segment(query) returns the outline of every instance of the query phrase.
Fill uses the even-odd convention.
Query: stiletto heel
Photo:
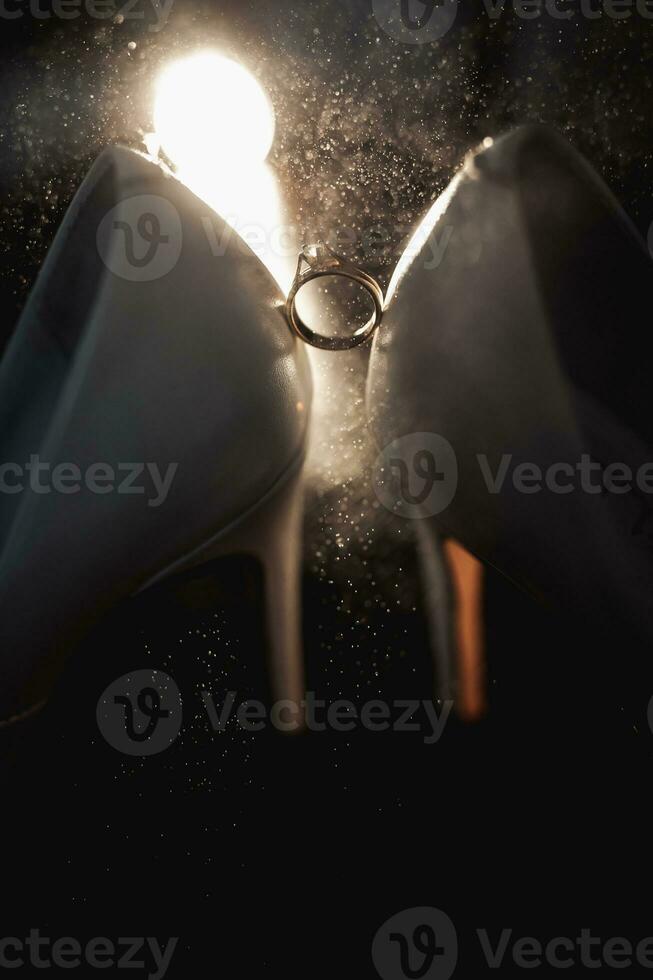
[[[267,535],[262,536],[260,558],[264,566],[268,647],[268,663],[273,700],[289,700],[296,709],[296,721],[303,728],[303,710],[301,706],[305,691],[301,618],[301,552],[304,499],[302,481],[296,477],[276,501],[267,528]]]
[[[457,666],[456,703],[457,714],[465,721],[480,721],[487,711],[485,655],[483,631],[483,566],[474,556],[453,539],[444,541],[444,554],[449,573],[453,597],[454,646]]]
[[[434,664],[435,696],[437,700],[454,700],[457,716],[466,721],[478,721],[486,712],[485,659],[482,626],[482,594],[483,566],[453,539],[444,539],[432,520],[416,520],[417,549],[426,615]]]
[[[292,701],[292,712],[299,725],[303,728],[303,714],[301,703],[305,695],[301,617],[301,573],[304,499],[301,465],[284,476],[258,505],[200,547],[164,570],[144,585],[141,592],[170,578],[221,558],[242,554],[253,556],[260,562],[264,575],[264,592],[268,671],[272,701]]]
[[[433,661],[435,696],[437,700],[455,700],[456,686],[456,657],[453,618],[453,599],[451,582],[443,549],[443,541],[436,527],[429,520],[415,520],[417,551],[424,603]]]

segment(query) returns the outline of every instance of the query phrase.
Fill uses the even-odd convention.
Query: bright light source
[[[267,158],[274,137],[275,121],[273,109],[265,93],[255,78],[241,65],[214,52],[201,52],[176,61],[164,71],[157,83],[154,116],[156,134],[165,153],[180,170],[197,170],[200,158],[208,162],[213,169],[228,171],[242,164],[260,164]]]

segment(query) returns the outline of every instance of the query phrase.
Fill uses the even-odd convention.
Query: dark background
[[[24,937],[32,927],[48,936],[180,936],[169,976],[375,976],[369,950],[375,931],[389,915],[410,906],[435,905],[453,917],[461,945],[460,975],[478,975],[481,965],[470,939],[478,926],[547,938],[591,927],[597,935],[639,938],[653,933],[649,895],[652,744],[645,711],[653,691],[648,651],[593,632],[592,624],[542,610],[492,573],[487,573],[486,618],[491,706],[487,720],[470,728],[452,720],[437,745],[424,746],[421,735],[315,734],[298,738],[209,732],[198,710],[168,753],[141,761],[124,759],[103,742],[95,724],[95,702],[108,683],[132,668],[151,666],[171,672],[190,704],[207,677],[218,700],[228,690],[265,694],[257,572],[241,562],[129,602],[103,623],[74,655],[47,710],[31,722],[2,734],[3,894],[0,933]],[[368,2],[177,2],[166,29],[155,35],[141,22],[3,20],[0,32],[0,340],[7,340],[66,207],[94,157],[110,141],[137,146],[150,127],[151,86],[160,66],[178,53],[213,44],[257,73],[275,104],[278,131],[272,158],[296,218],[309,234],[341,223],[360,232],[379,223],[390,232],[387,244],[374,254],[358,246],[350,252],[386,283],[411,225],[445,186],[465,152],[481,140],[522,122],[545,121],[563,132],[596,166],[645,235],[653,218],[651,85],[653,23],[634,16],[628,21],[521,22],[509,11],[491,24],[479,3],[466,2],[454,29],[440,43],[405,46],[381,32]],[[362,400],[367,352],[342,355],[342,386],[326,394],[333,412],[329,434],[313,451],[306,515],[305,634],[309,688],[328,700],[431,696],[432,679],[414,550],[408,533],[372,502]]]

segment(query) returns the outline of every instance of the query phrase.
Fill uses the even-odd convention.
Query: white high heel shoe
[[[645,245],[615,199],[586,161],[555,132],[527,125],[475,152],[432,209],[396,272],[382,326],[375,337],[368,382],[368,415],[381,447],[412,433],[406,445],[429,450],[431,440],[441,447],[434,492],[442,495],[426,516],[439,535],[452,538],[539,597],[571,609],[602,628],[615,625],[648,643],[653,635],[651,528],[653,524],[652,496],[644,481],[650,475],[653,441],[649,368],[653,346],[646,320],[653,266]],[[406,472],[416,473],[415,459],[404,459]],[[592,462],[589,481],[582,471]]]
[[[0,530],[0,719],[5,723],[22,716],[46,699],[63,659],[88,628],[117,601],[177,572],[219,555],[240,551],[254,552],[265,562],[272,696],[299,702],[303,695],[299,587],[302,498],[300,477],[311,401],[311,378],[306,354],[283,318],[283,298],[265,267],[235,235],[224,234],[224,254],[213,255],[204,223],[222,221],[176,179],[140,154],[114,147],[101,154],[77,194],[60,229],[0,367],[1,457]]]

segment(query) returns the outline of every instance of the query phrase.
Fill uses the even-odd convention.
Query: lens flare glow
[[[182,169],[196,165],[198,152],[211,159],[212,165],[224,170],[244,164],[262,164],[269,153],[274,136],[275,124],[274,112],[268,98],[256,79],[241,65],[216,53],[208,51],[191,55],[171,64],[158,79],[154,114],[155,128],[162,147],[171,160]]]
[[[267,267],[284,293],[288,292],[293,277],[296,248],[285,246],[282,204],[275,174],[265,162],[274,138],[275,118],[271,103],[256,79],[242,66],[216,52],[204,51],[186,57],[168,66],[157,82],[154,114],[155,140],[175,166],[178,178],[215,211],[242,237]]]

